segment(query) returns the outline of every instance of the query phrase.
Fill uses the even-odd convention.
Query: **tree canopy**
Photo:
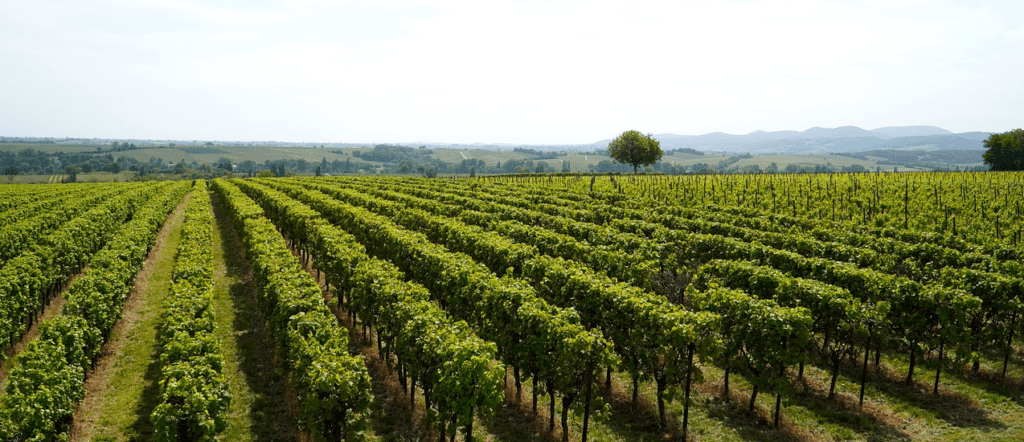
[[[995,134],[991,134],[989,138],[984,141],[984,146],[988,149],[983,155],[984,163],[989,165],[991,170],[1003,171],[1012,170],[1024,170],[1024,129],[1017,129],[1003,133]]]
[[[661,159],[663,153],[660,147],[660,142],[656,140],[649,134],[645,135],[638,131],[634,130],[630,130],[624,132],[609,143],[608,148],[611,158],[617,162],[633,165],[635,174],[639,166],[645,166],[653,164],[657,162]]]

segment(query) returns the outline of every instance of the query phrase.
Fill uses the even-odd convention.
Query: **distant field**
[[[259,163],[281,159],[292,160],[303,159],[310,162],[319,162],[325,158],[329,163],[337,160],[344,161],[349,158],[353,162],[364,162],[350,154],[358,149],[345,149],[347,154],[339,155],[332,149],[263,147],[217,146],[211,148],[153,148],[116,152],[115,156],[123,156],[136,159],[144,162],[152,158],[160,158],[166,163],[192,162],[213,164],[221,158],[228,158],[237,163],[242,161],[249,160]]]
[[[0,183],[15,184],[50,184],[62,182],[68,175],[60,174],[46,175],[48,174],[34,175],[0,175]],[[112,182],[126,182],[134,176],[136,172],[128,171],[124,171],[116,174],[109,172],[94,172],[86,174],[82,173],[77,175],[77,182],[93,183]]]
[[[825,165],[831,163],[835,168],[839,168],[859,165],[874,172],[879,167],[884,171],[893,171],[893,165],[878,164],[877,159],[862,160],[846,156],[834,155],[792,154],[768,154],[766,155],[755,155],[750,158],[740,160],[735,164],[740,167],[756,164],[763,169],[774,162],[780,170],[791,164],[795,164],[799,166],[808,166]],[[900,165],[899,170],[906,171],[919,171],[925,169],[917,169]]]
[[[152,158],[162,159],[163,163],[184,163],[213,164],[222,158],[227,158],[236,164],[248,159],[262,165],[266,161],[302,159],[312,163],[324,160],[381,165],[382,163],[365,161],[353,155],[356,151],[367,151],[371,148],[324,148],[257,146],[191,146],[157,147],[118,151],[112,151],[107,146],[97,153],[96,146],[82,146],[55,144],[0,143],[0,152],[6,151],[13,152],[28,149],[50,153],[59,152],[112,154],[115,158],[123,156],[147,163]],[[510,151],[467,148],[432,148],[431,158],[455,165],[467,159],[479,159],[492,166],[511,160],[531,160],[535,163],[545,162],[552,171],[560,171],[564,160],[569,163],[571,172],[582,173],[590,171],[590,167],[610,158],[605,155],[594,155],[587,153],[571,152],[553,159],[536,160],[534,155]],[[890,171],[895,167],[883,158],[869,155],[860,159],[842,155],[820,154],[763,154],[741,159],[728,166],[741,168],[757,164],[762,170],[774,162],[780,171],[792,164],[804,167],[830,164],[837,169],[857,165],[872,171],[879,170]],[[703,155],[674,153],[663,156],[662,163],[680,166],[691,166],[700,162],[714,168],[721,162],[737,155],[707,153]],[[918,171],[923,169],[900,165],[898,171]],[[964,167],[981,165],[981,163],[959,165]],[[39,178],[22,178],[38,183]]]
[[[432,149],[434,153],[430,157],[446,162],[457,164],[466,159],[477,159],[482,160],[489,166],[496,164],[498,162],[504,162],[510,160],[530,159],[531,155],[508,151],[501,151],[470,149],[457,149],[438,148]]]

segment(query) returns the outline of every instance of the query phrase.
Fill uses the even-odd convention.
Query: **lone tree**
[[[609,143],[608,150],[612,159],[617,162],[624,163],[632,165],[636,174],[639,166],[646,166],[658,162],[661,158],[663,153],[660,147],[660,142],[652,138],[652,134],[645,135],[635,130],[630,130],[623,133]]]
[[[1024,129],[1016,129],[1008,132],[997,134],[991,134],[989,138],[984,141],[984,146],[988,149],[983,155],[984,163],[989,165],[991,170],[1001,171],[1012,170],[1024,170]]]

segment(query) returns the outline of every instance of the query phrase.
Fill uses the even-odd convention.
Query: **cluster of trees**
[[[690,148],[680,148],[676,149],[673,149],[666,152],[667,154],[671,155],[676,153],[703,156],[704,152],[700,151]]]
[[[1024,170],[1024,129],[1019,128],[1014,130],[998,134],[993,134],[983,142],[987,150],[983,155],[984,163],[989,165],[992,170]]]
[[[430,177],[435,176],[439,173],[455,173],[449,169],[451,165],[431,156],[434,152],[424,146],[416,148],[392,145],[381,144],[368,151],[356,151],[352,155],[367,161],[384,163],[382,173],[401,174],[420,174]]]
[[[714,171],[712,167],[704,163],[699,163],[691,165],[678,165],[658,162],[638,169],[640,171],[646,173],[681,174],[706,173],[710,173]],[[588,171],[594,173],[632,173],[634,168],[630,164],[619,163],[609,160],[602,160],[596,165],[588,165]]]
[[[115,157],[110,153],[105,154],[89,153],[70,153],[64,152],[48,153],[28,148],[16,152],[8,151],[0,151],[0,174],[7,175],[52,174],[64,174],[97,172],[102,171],[116,173],[127,170],[142,172],[149,172],[158,170],[164,167],[162,160],[153,157],[146,163],[133,158],[122,156]]]
[[[288,172],[297,173],[310,173],[318,175],[352,173],[376,173],[376,167],[365,163],[353,163],[350,159],[328,162],[325,157],[321,162],[311,162],[304,159],[276,160],[268,160],[260,163],[250,160],[235,163],[229,158],[223,157],[212,164],[195,162],[166,163],[161,158],[151,157],[147,162],[121,155],[116,157],[110,152],[105,153],[85,152],[70,153],[64,152],[48,153],[28,148],[18,151],[0,151],[0,175],[45,175],[64,174],[74,176],[81,173],[104,172],[118,173],[124,171],[133,171],[144,177],[154,174],[181,175],[188,179],[211,178],[233,172],[248,175],[254,175],[263,171],[271,172],[276,176],[285,176]],[[114,146],[119,150],[130,149],[130,143],[122,146]]]
[[[829,162],[823,165],[803,165],[792,163],[788,164],[784,168],[780,168],[774,161],[764,168],[757,164],[751,164],[740,167],[734,167],[726,170],[725,173],[759,174],[759,173],[772,174],[820,173],[831,173],[835,172],[854,173],[858,173],[869,172],[870,170],[861,165],[857,164],[839,167],[834,166]]]
[[[111,150],[115,152],[123,151],[128,150],[133,150],[138,148],[134,143],[130,143],[126,142],[125,143],[113,142],[111,145]],[[96,150],[101,150],[98,146]]]
[[[465,159],[457,164],[448,163],[432,157],[433,151],[422,146],[416,149],[402,146],[384,145],[376,145],[372,150],[354,153],[353,155],[364,160],[384,163],[381,173],[394,174],[418,174],[431,177],[441,174],[464,174],[474,176],[478,174],[546,173],[569,172],[569,163],[564,160],[558,168],[540,160],[565,156],[565,153],[548,153],[519,148],[515,149],[516,152],[534,155],[533,159],[511,159],[503,162],[499,161],[489,165],[482,159]]]
[[[387,165],[383,173],[412,174],[421,174],[428,177],[432,177],[438,174],[463,174],[473,176],[480,174],[544,173],[558,172],[543,162],[536,162],[532,160],[514,159],[489,165],[481,159],[464,159],[457,165],[436,161],[423,164],[404,162],[398,165]]]
[[[421,146],[417,149],[409,147],[383,144],[379,144],[374,146],[372,150],[366,151],[356,151],[352,155],[370,162],[400,163],[406,161],[426,161],[434,151]]]
[[[246,160],[233,165],[229,158],[221,158],[214,164],[217,168],[227,171],[248,176],[254,176],[262,172],[268,172],[276,176],[284,176],[289,173],[296,174],[307,174],[322,175],[356,173],[376,173],[376,166],[364,163],[353,163],[350,159],[328,161],[324,158],[319,162],[311,162],[304,159],[291,159],[267,160],[262,163],[257,163],[251,160]]]
[[[568,152],[545,151],[541,151],[533,149],[527,148],[517,148],[519,147],[513,149],[513,152],[524,154],[532,156],[534,160],[552,159],[556,159],[562,156],[566,156]]]

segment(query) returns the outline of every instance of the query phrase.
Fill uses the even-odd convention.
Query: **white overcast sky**
[[[933,125],[951,130],[1000,132],[1024,126],[1024,1],[902,1],[898,0],[764,1],[441,0],[437,1],[195,0],[0,0],[0,136],[352,142],[406,142],[589,143],[633,129],[648,133],[700,134],[719,131],[738,134],[759,130],[803,130],[811,127]]]

